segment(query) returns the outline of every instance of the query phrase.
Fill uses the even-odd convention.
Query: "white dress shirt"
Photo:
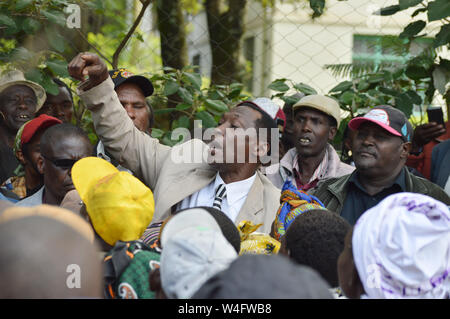
[[[205,206],[212,207],[214,201],[216,188],[221,184],[225,184],[226,191],[226,195],[222,202],[221,211],[225,213],[234,223],[246,199],[250,189],[254,182],[256,177],[256,173],[247,179],[227,184],[222,179],[218,172],[214,181],[202,189],[181,201],[178,205],[177,210],[182,209],[199,206]]]

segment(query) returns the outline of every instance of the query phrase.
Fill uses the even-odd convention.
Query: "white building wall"
[[[253,68],[253,95],[268,96],[273,93],[266,87],[274,80],[280,78],[287,78],[292,80],[296,83],[303,82],[312,86],[320,93],[326,93],[343,79],[336,79],[329,71],[324,69],[325,64],[352,63],[353,39],[353,34],[370,35],[398,35],[406,25],[415,20],[427,18],[423,13],[412,19],[410,16],[414,9],[405,10],[392,16],[377,16],[372,14],[375,10],[392,5],[398,4],[398,0],[349,0],[345,1],[327,0],[325,14],[312,21],[311,16],[312,11],[307,2],[278,4],[273,8],[267,8],[265,19],[263,9],[258,2],[250,2],[247,7],[246,22],[246,32],[243,39],[255,35],[255,52]],[[195,54],[201,53],[201,66],[202,74],[209,76],[211,60],[205,14],[203,12],[192,18],[192,31],[188,38],[190,62]],[[427,33],[432,35],[439,31],[440,26],[439,22],[434,22],[426,29]],[[450,54],[446,51],[440,54],[448,58]]]

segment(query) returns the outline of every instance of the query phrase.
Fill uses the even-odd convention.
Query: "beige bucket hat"
[[[24,73],[18,70],[14,70],[2,73],[0,77],[0,93],[9,87],[16,85],[24,85],[29,87],[33,90],[35,94],[37,99],[37,103],[35,113],[41,108],[44,103],[46,99],[46,93],[44,88],[38,84],[34,82],[25,79]]]

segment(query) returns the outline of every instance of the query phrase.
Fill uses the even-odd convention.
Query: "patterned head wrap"
[[[310,195],[303,191],[299,190],[293,185],[291,181],[287,180],[282,187],[282,192],[280,200],[281,205],[276,213],[274,235],[277,240],[279,240],[285,235],[286,231],[295,218],[306,211],[316,209],[325,209],[324,205],[317,197]]]
[[[277,254],[281,245],[281,243],[270,236],[266,234],[260,233],[254,233],[262,224],[254,225],[251,221],[244,220],[239,223],[238,228],[240,234],[241,240],[241,247],[239,255],[248,254],[261,254],[268,255]]]
[[[361,216],[354,227],[352,238],[353,259],[366,294],[364,297],[379,299],[394,298],[450,298],[450,211],[446,205],[430,197],[421,194],[404,192],[389,196]]]
[[[13,149],[14,154],[16,154],[17,151],[21,149],[21,140],[23,132],[25,127],[25,126],[32,120],[28,121],[21,126],[17,132],[16,135],[14,142]]]

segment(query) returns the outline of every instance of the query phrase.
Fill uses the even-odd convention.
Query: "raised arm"
[[[90,53],[79,53],[68,65],[69,74],[75,79],[82,81],[78,88],[79,96],[91,112],[94,125],[97,134],[107,149],[119,162],[123,166],[131,170],[139,178],[153,190],[157,182],[161,166],[170,154],[170,147],[162,145],[155,139],[137,129],[121,104],[114,90],[114,85],[109,76],[107,66],[97,55]]]

